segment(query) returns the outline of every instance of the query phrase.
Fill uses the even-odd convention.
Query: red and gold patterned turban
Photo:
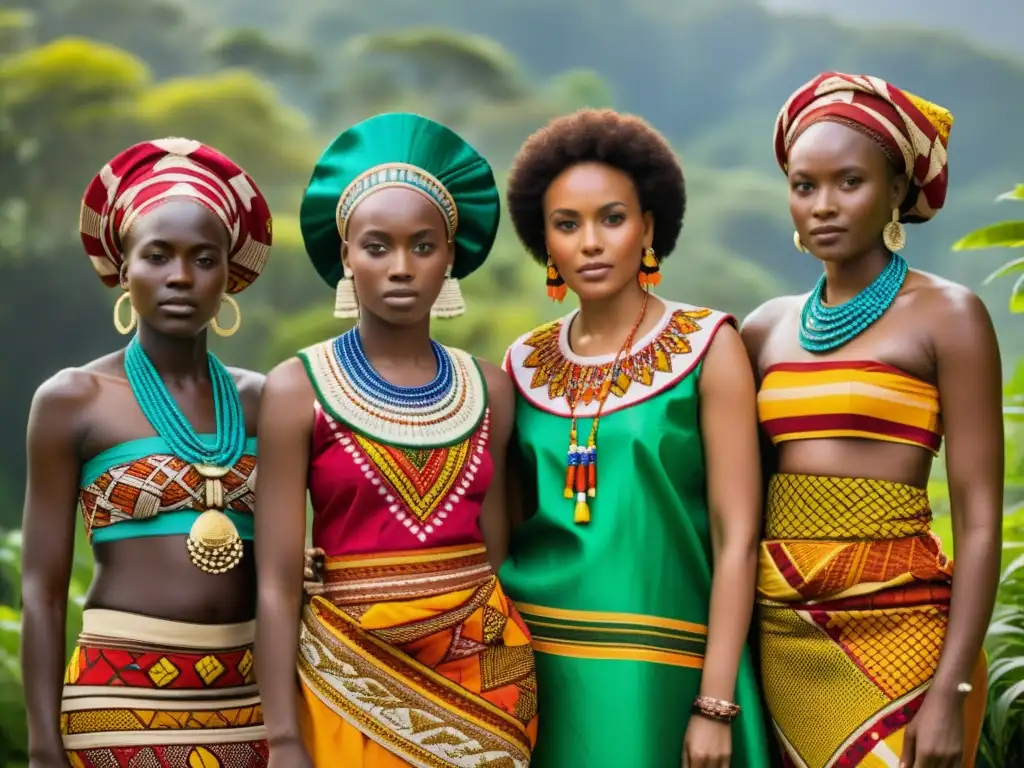
[[[120,153],[101,169],[87,187],[81,207],[80,230],[85,250],[102,281],[110,288],[119,284],[119,272],[123,259],[122,245],[125,235],[142,216],[158,205],[172,199],[188,199],[204,206],[217,216],[227,229],[230,237],[228,293],[238,293],[250,285],[261,273],[266,263],[272,239],[272,220],[267,202],[250,177],[228,158],[215,150],[196,141],[182,138],[166,138],[137,144]]]
[[[803,130],[815,122],[826,121],[839,122],[861,131],[878,143],[900,173],[906,174],[912,184],[900,216],[902,221],[910,223],[930,220],[944,204],[948,183],[947,142],[953,119],[948,110],[899,89],[876,77],[828,72],[818,76],[800,88],[787,101],[777,117],[774,139],[776,159],[784,172],[788,172],[788,154],[793,143]]]

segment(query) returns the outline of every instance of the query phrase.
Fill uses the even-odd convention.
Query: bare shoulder
[[[982,312],[987,318],[988,312],[984,304],[974,291],[964,285],[930,273],[914,270],[911,273],[913,281],[909,287],[908,296],[912,301],[915,309],[931,312],[951,313],[955,316],[967,317],[976,316]]]
[[[487,402],[492,421],[492,440],[506,442],[510,435],[513,428],[515,408],[515,390],[510,377],[502,368],[488,361],[475,358],[484,378],[487,391]]]
[[[768,300],[760,305],[748,314],[743,320],[740,327],[740,333],[745,338],[749,335],[766,335],[774,325],[794,311],[799,311],[808,296],[804,295],[791,295],[776,297]]]
[[[297,357],[292,357],[277,365],[266,375],[264,384],[262,388],[264,399],[271,396],[277,398],[291,396],[314,396],[315,394],[303,361]]]
[[[258,407],[266,379],[264,374],[246,369],[232,367],[228,367],[229,372],[234,380],[243,404]]]
[[[251,370],[233,367],[228,367],[228,371],[232,376],[241,395],[244,394],[254,395],[258,397],[266,381],[266,377],[264,374]]]
[[[94,372],[83,368],[66,368],[59,371],[41,383],[34,393],[32,404],[32,411],[56,409],[63,412],[80,409],[91,403],[101,391],[102,383]]]
[[[720,356],[744,350],[739,331],[732,323],[722,323],[720,327],[716,330],[715,334],[708,347],[707,356]]]
[[[743,321],[739,330],[739,334],[749,359],[754,365],[759,367],[763,352],[773,331],[786,319],[799,313],[808,295],[790,295],[772,298],[753,310]]]
[[[514,395],[514,388],[510,377],[501,367],[490,362],[479,358],[474,358],[484,378],[488,391],[489,396],[491,400],[504,400],[511,399]]]
[[[747,351],[737,329],[730,324],[723,324],[716,333],[705,355],[701,376],[701,386],[717,386],[721,383],[740,378],[748,378],[741,375],[745,371],[750,372],[751,366]]]
[[[121,349],[90,361],[80,366],[64,368],[45,380],[37,389],[33,398],[33,409],[44,406],[48,409],[72,409],[79,412],[98,398],[106,385],[126,386],[127,382],[124,366],[124,350]]]
[[[35,440],[34,435],[45,433],[51,438],[61,435],[67,440],[76,440],[87,432],[89,414],[100,399],[105,385],[109,383],[110,377],[84,367],[62,369],[41,383],[34,393],[29,412],[28,429],[29,441]]]

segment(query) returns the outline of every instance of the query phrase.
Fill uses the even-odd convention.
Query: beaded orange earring
[[[638,280],[641,287],[646,288],[652,287],[657,285],[661,282],[660,266],[653,248],[648,246],[644,251],[638,276]]]
[[[547,294],[553,301],[562,302],[567,294],[567,286],[549,255],[547,265]]]

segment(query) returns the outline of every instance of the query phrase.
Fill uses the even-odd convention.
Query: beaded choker
[[[135,336],[126,346],[124,362],[127,378],[143,414],[176,456],[192,464],[205,481],[205,509],[194,523],[189,534],[188,547],[192,562],[202,570],[212,573],[222,573],[235,567],[242,559],[243,549],[236,527],[224,512],[225,497],[222,479],[238,461],[243,453],[246,439],[244,414],[238,391],[232,376],[212,353],[207,354],[214,401],[216,429],[216,443],[210,446],[198,436],[168,391],[155,367]]]
[[[384,380],[372,366],[365,354],[357,327],[334,339],[334,354],[357,389],[382,402],[402,408],[427,408],[441,403],[451,391],[454,377],[454,366],[451,357],[442,345],[431,339],[430,343],[437,367],[437,374],[430,383],[416,387],[401,387]]]
[[[801,345],[805,350],[818,353],[832,351],[850,342],[880,318],[893,302],[904,284],[908,270],[907,262],[898,254],[894,254],[889,263],[873,282],[852,299],[838,306],[825,306],[822,301],[826,285],[826,276],[823,274],[803,306],[799,336]]]
[[[321,406],[329,415],[365,436],[394,447],[442,447],[463,441],[480,425],[487,407],[486,388],[475,360],[467,353],[431,342],[438,373],[430,383],[416,387],[401,387],[386,381],[372,366],[363,349],[357,327],[335,339],[315,345],[299,352],[315,390]]]

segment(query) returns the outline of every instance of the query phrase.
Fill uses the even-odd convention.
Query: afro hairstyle
[[[519,239],[535,259],[543,264],[547,262],[543,205],[543,197],[553,180],[570,166],[590,162],[603,163],[624,172],[634,181],[642,211],[653,213],[655,228],[652,246],[659,262],[673,251],[682,227],[686,201],[684,176],[679,161],[665,138],[642,118],[608,109],[586,109],[555,119],[529,137],[517,153],[508,177],[507,201],[511,218]]]

